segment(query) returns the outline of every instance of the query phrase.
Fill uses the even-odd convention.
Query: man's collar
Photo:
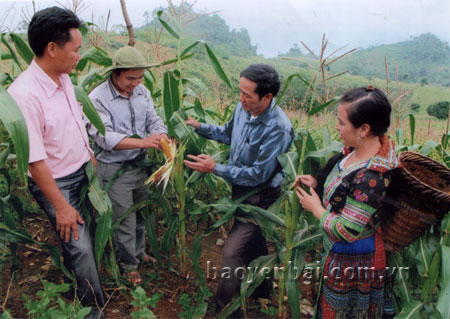
[[[29,67],[36,78],[43,88],[47,96],[47,97],[51,97],[55,92],[58,88],[58,86],[53,80],[39,65],[36,61],[37,60],[33,59]],[[62,80],[60,80],[60,81],[62,85]]]
[[[273,116],[273,115],[272,111],[275,105],[275,100],[276,99],[272,98],[271,102],[267,108],[259,115],[254,119],[254,121],[258,121],[267,126],[271,125],[269,123]],[[249,112],[249,120],[251,114]]]

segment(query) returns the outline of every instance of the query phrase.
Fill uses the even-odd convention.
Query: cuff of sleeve
[[[202,134],[206,134],[209,128],[209,125],[204,123],[200,123],[200,126],[197,130],[196,128],[197,133]]]
[[[214,168],[214,169],[213,173],[218,176],[221,177],[225,177],[226,167],[226,165],[220,164],[216,164]]]
[[[105,134],[104,139],[104,143],[103,145],[105,149],[109,151],[114,149],[114,148],[120,141],[126,137],[127,137],[127,135],[120,133],[112,132],[108,132],[108,130]]]
[[[319,221],[319,224],[322,229],[324,228],[324,226],[325,220],[329,217],[331,213],[328,211],[326,211],[321,217]]]

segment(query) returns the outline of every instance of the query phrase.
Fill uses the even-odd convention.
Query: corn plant
[[[134,291],[130,291],[133,297],[133,301],[130,303],[136,308],[131,314],[131,318],[146,318],[150,319],[157,318],[154,314],[148,307],[155,308],[158,301],[162,296],[162,295],[158,293],[154,294],[150,297],[147,296],[145,290],[141,287],[137,287]]]
[[[69,291],[70,287],[70,284],[63,284],[57,285],[53,283],[41,280],[44,289],[37,292],[39,299],[34,301],[30,297],[23,295],[25,301],[25,307],[28,311],[29,318],[69,318],[84,319],[89,313],[92,307],[83,307],[79,302],[75,301],[68,303],[63,299],[61,298],[61,294]]]
[[[198,138],[184,123],[187,118],[186,112],[192,106],[186,98],[197,95],[186,85],[202,83],[199,79],[183,78],[183,61],[195,55],[190,51],[203,42],[197,41],[182,49],[182,33],[181,20],[177,20],[172,16],[171,24],[163,19],[163,11],[158,11],[157,16],[163,28],[176,39],[177,43],[176,57],[167,61],[176,65],[176,69],[167,71],[163,75],[163,87],[161,96],[163,109],[163,115],[168,128],[169,135],[177,138],[191,151],[198,153],[203,151],[206,144],[206,140]],[[184,147],[180,147],[177,154],[165,157],[172,158],[170,166],[173,172],[169,172],[169,164],[163,169],[170,178],[172,188],[166,197],[172,194],[177,202],[160,203],[165,199],[159,200],[160,206],[165,207],[171,207],[178,212],[176,221],[166,213],[168,229],[163,238],[163,245],[166,249],[170,247],[167,243],[168,236],[179,228],[180,252],[179,250],[181,275],[186,278],[186,248],[186,242],[188,211],[192,208],[195,195],[189,192],[192,188],[187,187],[194,177],[199,175],[194,172],[189,176],[183,169]],[[231,88],[231,85],[217,58],[207,44],[203,43],[211,63],[218,76]],[[195,112],[202,114],[203,108],[197,98],[194,105]],[[158,170],[154,176],[159,175]],[[169,179],[166,178],[165,186]],[[164,65],[169,63],[160,63]]]

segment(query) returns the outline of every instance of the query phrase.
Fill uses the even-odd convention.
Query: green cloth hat
[[[115,69],[145,69],[154,66],[153,64],[148,64],[144,58],[138,50],[133,47],[129,46],[124,46],[116,51],[112,59],[112,64],[110,67],[106,68],[105,73]]]

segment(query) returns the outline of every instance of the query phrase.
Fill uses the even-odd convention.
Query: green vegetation
[[[386,73],[385,68],[385,56],[387,59],[389,74],[389,78],[406,82],[422,83],[422,85],[435,84],[450,87],[450,48],[448,43],[442,41],[433,34],[426,33],[407,41],[386,45],[372,47],[360,50],[336,63],[331,70],[334,72],[342,72],[347,70],[353,75],[360,75],[384,78]]]
[[[240,56],[245,57],[256,55],[256,46],[251,45],[251,40],[247,30],[244,27],[239,30],[231,30],[224,20],[217,14],[210,15],[197,13],[190,6],[189,8],[183,7],[182,11],[179,7],[173,6],[171,10],[175,19],[180,18],[184,21],[182,28],[177,28],[177,33],[182,34],[187,43],[189,39],[196,40],[201,40],[205,41],[211,45],[219,55],[230,56]],[[152,13],[153,18],[150,23],[140,28],[136,29],[136,37],[145,41],[148,34],[154,33],[161,29],[161,22],[156,18],[158,9]],[[162,43],[170,46],[174,45],[174,38],[166,37]],[[163,14],[163,18],[170,20],[172,16],[171,14]]]
[[[180,144],[167,188],[153,187],[153,193],[148,200],[130,209],[129,213],[143,208],[149,244],[156,259],[155,269],[174,272],[187,282],[186,267],[192,265],[198,290],[195,295],[181,294],[177,301],[183,308],[179,315],[184,318],[203,318],[206,314],[211,295],[199,262],[202,251],[202,241],[234,218],[252,218],[263,228],[265,235],[275,245],[273,254],[255,259],[250,266],[265,272],[247,273],[238,296],[217,316],[222,319],[239,307],[247,308],[247,299],[268,273],[277,282],[277,309],[270,307],[268,313],[281,315],[289,310],[292,317],[300,317],[300,298],[302,294],[298,273],[292,270],[305,268],[305,256],[308,251],[317,252],[322,235],[315,220],[302,211],[294,192],[289,186],[297,174],[314,174],[341,145],[332,131],[335,120],[333,109],[340,94],[348,88],[370,84],[385,88],[387,82],[381,78],[345,75],[337,77],[321,64],[309,57],[302,56],[295,60],[265,59],[255,55],[246,31],[230,32],[218,16],[199,17],[196,21],[214,21],[216,27],[210,29],[223,32],[217,43],[202,43],[187,32],[187,25],[177,10],[170,13],[156,13],[156,21],[150,22],[148,28],[163,25],[165,31],[159,36],[150,29],[138,29],[140,40],[138,46],[158,65],[146,72],[143,84],[150,90],[158,113],[164,118],[170,133]],[[227,146],[201,138],[185,125],[186,116],[193,116],[203,122],[222,124],[230,118],[236,98],[239,71],[249,64],[259,62],[271,63],[280,71],[284,85],[279,102],[291,113],[296,133],[294,147],[279,159],[287,176],[280,199],[266,211],[229,198],[229,185],[213,174],[200,174],[184,167],[182,161],[184,154],[207,153],[223,164],[229,151]],[[17,190],[23,187],[15,176],[20,176],[25,184],[28,144],[24,124],[17,107],[4,90],[30,61],[29,47],[15,35],[2,34],[2,42],[8,53],[1,56],[8,61],[8,73],[1,74],[0,117],[3,125],[0,129],[0,193],[1,197],[0,242],[2,249],[1,262],[10,258],[13,271],[21,267],[17,255],[17,245],[36,244],[48,251],[55,266],[65,271],[56,247],[49,247],[32,238],[21,222],[22,209],[13,200],[22,196]],[[419,240],[403,250],[390,256],[392,265],[412,267],[408,276],[395,273],[396,310],[404,317],[436,318],[449,316],[448,293],[450,289],[448,266],[450,258],[450,214],[442,222],[431,229]],[[424,133],[419,139],[419,126],[423,126],[409,111],[417,108],[413,103],[421,105],[419,116],[424,116],[425,108],[430,104],[450,98],[450,89],[415,83],[388,82],[389,95],[394,105],[394,129],[392,133],[398,151],[413,150],[432,157],[450,167],[450,147],[448,131],[444,133],[444,121],[438,121],[437,138],[428,141]],[[86,94],[104,78],[100,68],[110,66],[112,49],[126,42],[122,36],[102,34],[101,48],[87,44],[82,58],[71,77],[77,88],[77,99],[83,103],[85,115],[103,131]],[[88,196],[97,210],[96,257],[99,265],[115,287],[124,287],[118,273],[111,236],[116,225],[111,225],[111,208],[104,191],[99,189],[92,166],[89,171],[90,186]],[[131,317],[150,317],[160,296],[138,289],[123,292],[133,298],[132,305],[136,307]],[[54,300],[44,305],[39,301],[30,301],[28,310],[43,314],[58,301],[55,292],[61,292],[66,288],[43,284]],[[149,152],[150,160],[141,165],[160,167],[163,160],[161,152]],[[91,43],[100,34],[92,28],[85,36],[85,44]],[[60,304],[62,310],[83,315],[85,310]],[[275,267],[283,266],[280,277],[274,276]],[[237,38],[236,42],[226,44],[229,36]],[[233,52],[235,43],[240,44],[238,54]],[[407,129],[400,127],[408,118]]]
[[[449,112],[450,102],[448,101],[443,101],[430,105],[427,109],[427,113],[431,116],[433,116],[439,119],[447,119],[449,116]]]

